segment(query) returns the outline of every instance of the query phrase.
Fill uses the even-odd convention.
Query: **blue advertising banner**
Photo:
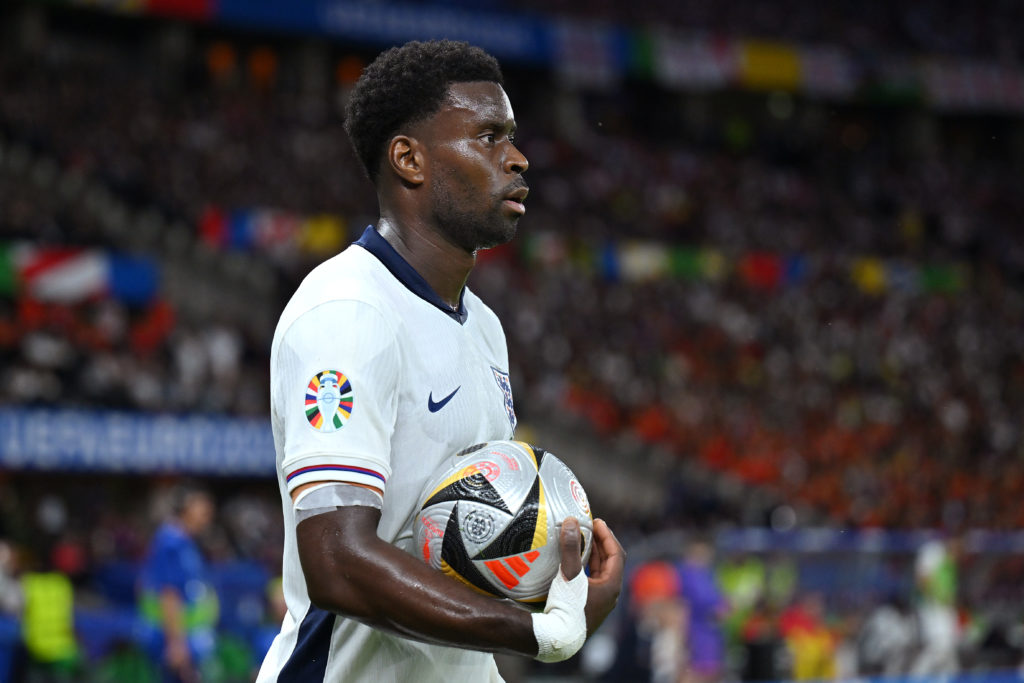
[[[82,471],[143,474],[174,473],[215,476],[273,476],[275,472],[275,453],[269,420],[192,415],[184,416],[40,408],[38,409],[0,409],[0,469],[32,471]]]

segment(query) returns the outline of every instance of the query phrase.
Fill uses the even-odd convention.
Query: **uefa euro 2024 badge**
[[[328,433],[336,431],[342,427],[351,415],[353,408],[353,391],[350,381],[342,372],[335,370],[324,370],[315,375],[308,384],[305,397],[305,415],[311,426],[318,431]]]

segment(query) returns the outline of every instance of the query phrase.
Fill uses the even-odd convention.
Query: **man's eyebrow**
[[[510,133],[514,133],[517,129],[517,125],[515,121],[510,119],[506,120],[491,119],[481,122],[480,129],[490,129],[503,131],[507,131]]]

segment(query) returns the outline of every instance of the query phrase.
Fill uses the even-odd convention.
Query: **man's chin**
[[[477,250],[488,249],[494,248],[508,243],[513,240],[516,235],[517,231],[518,218],[502,226],[500,230],[490,234],[481,236]]]
[[[510,242],[515,236],[517,231],[518,217],[514,218],[503,216],[489,223],[462,224],[461,228],[448,224],[445,235],[450,243],[460,247],[469,253],[474,253],[482,249],[490,249]]]

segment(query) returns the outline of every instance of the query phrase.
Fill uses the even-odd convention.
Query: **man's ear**
[[[392,138],[388,146],[387,160],[391,168],[403,182],[413,185],[418,185],[423,183],[425,179],[424,169],[425,161],[422,144],[414,138],[404,135],[399,135]]]

